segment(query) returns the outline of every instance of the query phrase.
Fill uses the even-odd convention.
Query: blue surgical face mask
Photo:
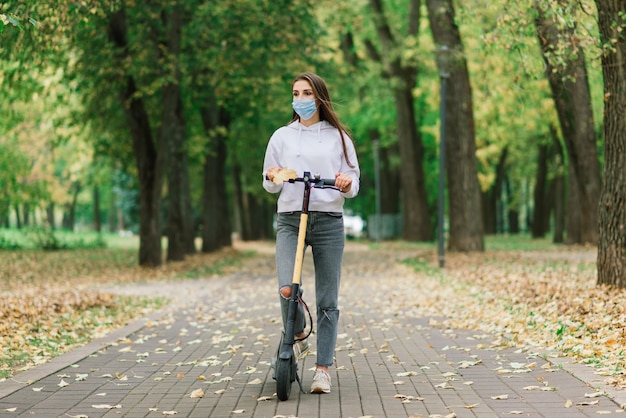
[[[315,113],[317,109],[316,102],[315,104],[315,99],[295,99],[292,103],[293,110],[299,115],[302,120],[307,120],[311,118]]]

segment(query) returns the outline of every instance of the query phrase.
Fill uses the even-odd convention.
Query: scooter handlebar
[[[339,190],[335,185],[335,179],[325,179],[313,177],[309,177],[307,178],[305,173],[305,176],[292,179],[285,180],[285,182],[293,183],[298,182],[309,182],[316,188],[331,188]],[[266,174],[265,179],[270,180]]]
[[[313,187],[320,188],[327,188],[334,187],[335,185],[335,179],[314,179],[313,182],[316,185]]]

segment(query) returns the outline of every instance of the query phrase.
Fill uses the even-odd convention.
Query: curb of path
[[[614,400],[618,404],[621,409],[626,409],[626,392],[618,390],[611,386],[606,384],[602,377],[594,373],[594,369],[587,365],[573,362],[571,358],[567,357],[547,357],[546,360],[555,365],[562,368],[591,387],[600,389],[606,393],[610,399]]]

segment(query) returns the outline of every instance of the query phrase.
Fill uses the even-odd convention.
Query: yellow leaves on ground
[[[547,249],[528,251],[489,250],[483,253],[447,253],[446,267],[440,274],[428,269],[416,269],[413,280],[419,280],[421,292],[404,292],[406,281],[395,282],[397,290],[391,293],[394,304],[416,316],[445,317],[444,326],[451,329],[475,329],[502,337],[497,341],[492,341],[491,346],[541,347],[543,351],[571,357],[578,361],[595,365],[597,374],[614,377],[613,386],[626,386],[626,376],[615,372],[626,368],[622,352],[626,342],[626,289],[616,289],[597,285],[596,264],[596,248],[587,246],[553,246]],[[415,259],[422,265],[432,254],[418,254]],[[524,372],[523,368],[519,369],[511,368],[514,372]]]
[[[0,251],[0,378],[10,376],[21,370],[46,361],[53,357],[126,324],[127,322],[162,306],[163,300],[140,297],[129,297],[109,294],[96,290],[97,285],[168,279],[194,271],[209,271],[210,267],[241,255],[232,248],[210,254],[200,254],[189,256],[185,262],[170,263],[157,269],[146,269],[137,267],[137,250],[113,250],[99,249],[50,252],[36,251]]]

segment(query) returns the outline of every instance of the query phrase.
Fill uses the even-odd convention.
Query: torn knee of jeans
[[[335,307],[319,307],[319,312],[327,319],[332,322],[336,322],[338,321],[339,313],[339,309]]]
[[[292,291],[292,287],[290,286],[284,286],[278,290],[282,298],[287,299],[291,298]],[[298,290],[298,294],[301,298],[303,294],[303,289],[301,286]]]
[[[285,286],[281,288],[280,287],[279,292],[280,296],[284,299],[288,299],[291,297],[291,293],[292,291],[290,286]]]

